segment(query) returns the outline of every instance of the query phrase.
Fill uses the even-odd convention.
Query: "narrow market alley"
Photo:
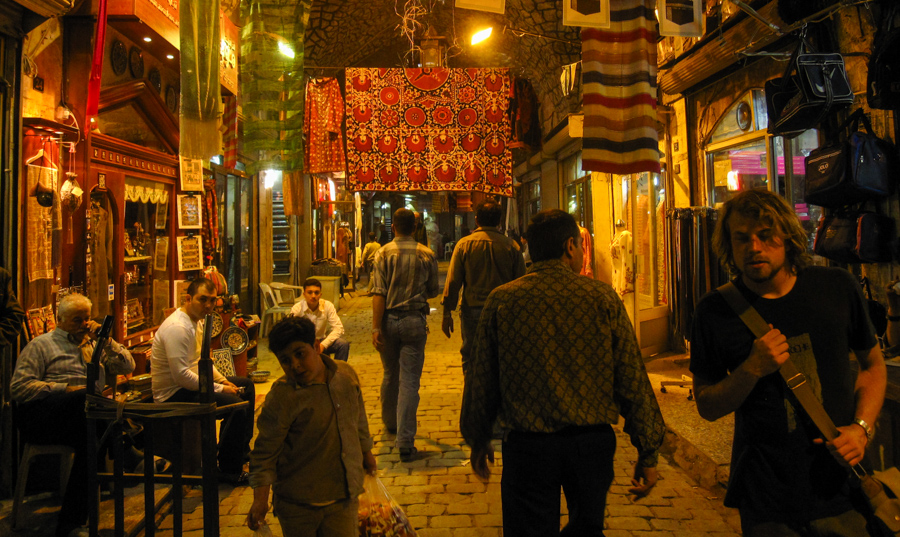
[[[461,340],[458,329],[449,340],[441,333],[439,312],[433,309],[428,321],[430,331],[420,392],[421,398],[418,415],[417,458],[410,463],[401,463],[391,435],[387,434],[381,423],[378,396],[381,377],[381,361],[371,342],[371,297],[349,291],[341,301],[339,313],[352,346],[349,363],[357,370],[362,384],[381,479],[397,502],[402,505],[419,537],[502,537],[500,482],[502,463],[501,440],[494,441],[497,458],[489,484],[481,481],[468,468],[468,450],[457,428],[463,387],[459,355]],[[660,482],[648,497],[635,502],[627,493],[636,452],[619,426],[617,430],[616,478],[607,500],[607,537],[727,537],[741,535],[737,511],[722,507],[722,487],[702,488],[695,479],[703,479],[703,472],[690,472],[672,462],[678,459],[683,466],[688,464],[680,455],[660,457]],[[658,371],[665,360],[651,360],[647,367],[670,430],[682,430],[685,420],[698,419],[685,389],[674,387],[661,394],[659,390],[661,380],[680,380],[681,369]],[[244,521],[252,501],[252,489],[220,485],[220,530],[222,537],[253,536]],[[0,533],[22,537],[51,536],[56,503],[45,501],[46,507],[28,515],[26,529],[8,534],[10,509],[7,501],[0,512]],[[204,533],[200,490],[189,491],[185,504],[184,535],[198,537]],[[261,340],[259,369],[272,371],[270,381],[257,385],[257,408],[274,380],[280,376],[280,366]],[[725,454],[727,461],[730,432],[723,423],[699,432],[708,441],[726,433]],[[172,536],[172,515],[163,518],[158,536]],[[275,536],[282,535],[277,519],[270,512],[267,520]],[[677,444],[683,435],[670,432],[666,445]],[[103,512],[101,527],[111,527],[111,512]],[[562,524],[566,521],[565,501],[562,497]],[[439,308],[440,297],[431,300],[432,308]],[[446,263],[441,262],[441,279],[445,275]],[[103,508],[112,511],[108,499]],[[101,535],[112,534],[112,530],[102,530]]]

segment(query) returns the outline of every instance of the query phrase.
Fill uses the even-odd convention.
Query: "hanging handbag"
[[[858,109],[846,119],[839,129],[839,141],[814,150],[805,159],[806,173],[805,202],[828,208],[836,208],[871,200],[877,200],[891,195],[894,183],[894,147],[890,143],[875,136],[868,118],[862,109]],[[859,130],[860,122],[865,130]]]
[[[814,253],[828,259],[844,263],[871,263],[888,262],[892,260],[890,245],[895,235],[893,218],[869,211],[848,210],[822,216],[819,222],[813,247]]]
[[[874,537],[900,537],[900,472],[896,467],[869,475],[860,463],[851,469],[855,477],[850,484],[857,485],[864,496],[869,509],[867,515],[869,533]],[[779,372],[789,389],[827,441],[831,441],[839,436],[839,432],[804,376],[790,358],[781,365]],[[770,331],[769,325],[756,310],[752,307],[733,283],[729,282],[717,289],[729,305],[758,339]]]
[[[839,53],[818,53],[805,51],[808,47],[802,35],[800,41],[792,55],[782,76],[766,82],[764,87],[766,97],[768,121],[768,130],[770,134],[791,138],[817,126],[831,110],[854,103],[854,96],[845,70],[843,58]]]

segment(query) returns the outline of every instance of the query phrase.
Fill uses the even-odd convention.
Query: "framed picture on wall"
[[[166,271],[168,268],[168,254],[169,250],[168,243],[168,237],[157,237],[156,241],[156,245],[154,253],[154,271]]]
[[[201,229],[202,225],[201,213],[202,209],[202,201],[200,196],[192,194],[187,195],[177,195],[178,207],[178,224],[180,229]]]
[[[203,160],[183,157],[180,157],[180,182],[181,190],[186,191],[195,191],[200,192],[203,188]]]
[[[703,0],[660,0],[658,4],[659,20],[659,33],[663,36],[702,37],[705,32],[705,19],[703,15]]]
[[[156,204],[156,208],[155,229],[166,229],[167,224],[168,210],[168,201],[162,202],[162,201]]]
[[[201,239],[199,235],[194,236],[182,236],[177,238],[178,262],[178,271],[184,271],[202,270],[203,266],[203,260]]]

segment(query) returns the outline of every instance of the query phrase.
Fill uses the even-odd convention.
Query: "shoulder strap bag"
[[[897,497],[900,488],[891,488],[890,483],[900,483],[900,471],[896,467],[870,475],[859,463],[850,469],[858,480],[858,486],[864,495],[871,510],[869,521],[869,529],[874,537],[891,537],[900,536],[900,501]],[[788,387],[827,441],[834,439],[840,434],[803,374],[789,358],[778,370]],[[729,282],[718,289],[729,305],[758,339],[770,331],[769,325],[749,303],[733,283]]]

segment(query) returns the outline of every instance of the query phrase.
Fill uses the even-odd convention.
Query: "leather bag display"
[[[863,513],[868,520],[867,529],[872,537],[893,537],[900,536],[900,473],[896,467],[871,475],[859,464],[852,468],[851,484],[857,487],[864,497],[869,511]],[[780,366],[779,372],[787,386],[826,440],[830,441],[839,436],[839,432],[825,410],[805,376],[790,358]],[[729,305],[758,339],[769,332],[770,327],[755,308],[751,306],[732,282],[717,288]]]
[[[767,81],[764,87],[766,97],[769,133],[789,138],[796,136],[807,130],[815,128],[830,111],[853,103],[854,96],[847,77],[842,56],[837,53],[826,53],[806,52],[808,46],[802,36],[800,42],[792,55],[782,76]]]
[[[837,208],[866,201],[881,199],[890,195],[894,187],[895,149],[892,144],[875,136],[872,132],[871,124],[861,108],[847,118],[839,130],[840,139],[835,143],[826,145],[811,152],[805,159],[806,173],[805,202],[828,208]],[[865,130],[858,130],[861,122]]]
[[[824,215],[820,219],[813,247],[814,253],[828,259],[844,263],[869,263],[888,262],[892,260],[890,245],[895,236],[893,219],[887,216],[868,211],[858,211],[851,210],[834,214]]]

